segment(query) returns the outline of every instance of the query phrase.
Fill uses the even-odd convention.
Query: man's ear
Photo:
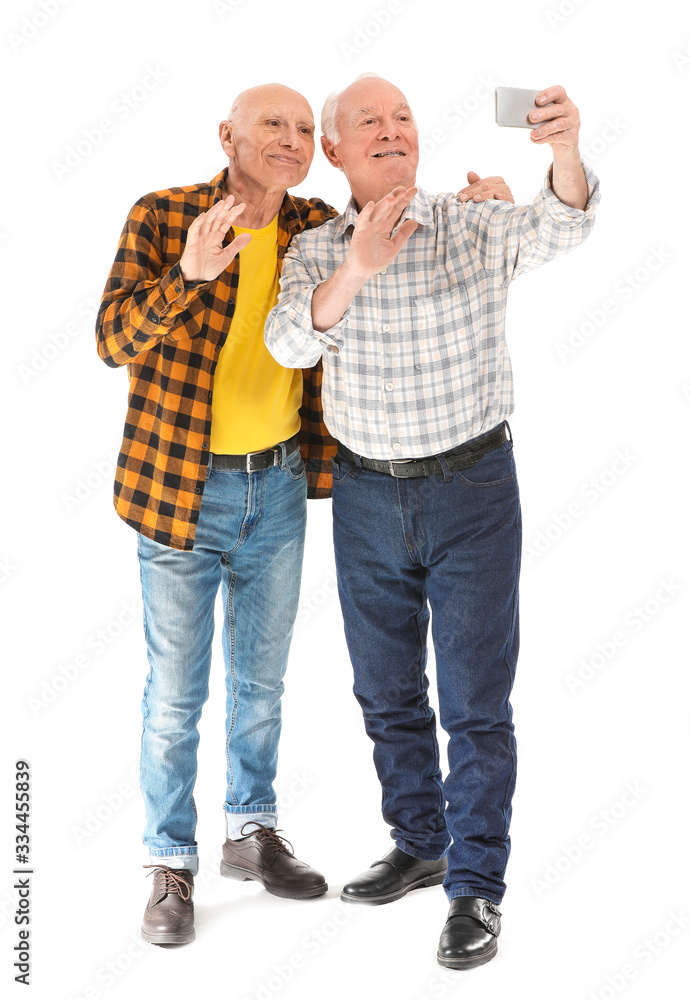
[[[234,146],[232,124],[229,120],[223,120],[219,126],[219,137],[223,150],[229,158],[234,157]]]
[[[331,140],[326,136],[322,134],[321,139],[321,146],[326,157],[331,164],[339,169],[342,169],[342,163],[335,151],[335,146]]]

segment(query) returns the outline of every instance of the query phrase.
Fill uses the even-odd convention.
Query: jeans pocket
[[[286,473],[291,480],[296,481],[306,477],[306,470],[299,446],[290,454],[286,457],[285,462],[281,467]]]
[[[512,442],[505,442],[501,445],[487,452],[473,465],[469,468],[454,471],[452,475],[470,487],[485,488],[501,486],[515,481],[514,468],[514,462],[512,454]]]
[[[354,465],[343,458],[336,455],[332,460],[332,476],[334,485],[346,481],[351,475]]]

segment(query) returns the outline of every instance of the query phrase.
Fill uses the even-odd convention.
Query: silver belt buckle
[[[415,460],[411,459],[405,460],[389,460],[388,463],[389,468],[389,472],[391,476],[399,478],[404,478],[401,476],[397,476],[394,467],[396,465],[402,464],[406,464]]]
[[[266,451],[269,450],[273,451],[273,465],[277,465],[277,453],[276,449],[264,449],[259,451],[251,453],[246,453],[246,462],[245,469],[248,474],[256,470],[251,468],[251,460],[254,455],[262,454]]]

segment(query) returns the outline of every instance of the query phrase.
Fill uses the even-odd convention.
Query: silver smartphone
[[[528,121],[528,114],[536,108],[549,106],[545,105],[537,106],[535,102],[536,96],[542,91],[507,87],[497,87],[495,93],[496,121],[499,126],[510,127],[536,128],[541,123]]]

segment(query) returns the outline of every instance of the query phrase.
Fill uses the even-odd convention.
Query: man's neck
[[[232,194],[235,199],[235,204],[245,203],[245,208],[236,221],[239,227],[252,229],[261,229],[268,225],[279,212],[286,193],[280,190],[268,190],[239,177],[230,178],[228,173],[223,191],[224,198]]]
[[[362,211],[363,207],[370,201],[376,203],[386,196],[392,190],[396,187],[404,186],[405,187],[412,187],[416,185],[416,181],[414,176],[410,182],[403,185],[397,184],[390,188],[382,188],[378,190],[373,189],[359,189],[355,190],[351,189],[352,196],[354,200],[358,213]]]

